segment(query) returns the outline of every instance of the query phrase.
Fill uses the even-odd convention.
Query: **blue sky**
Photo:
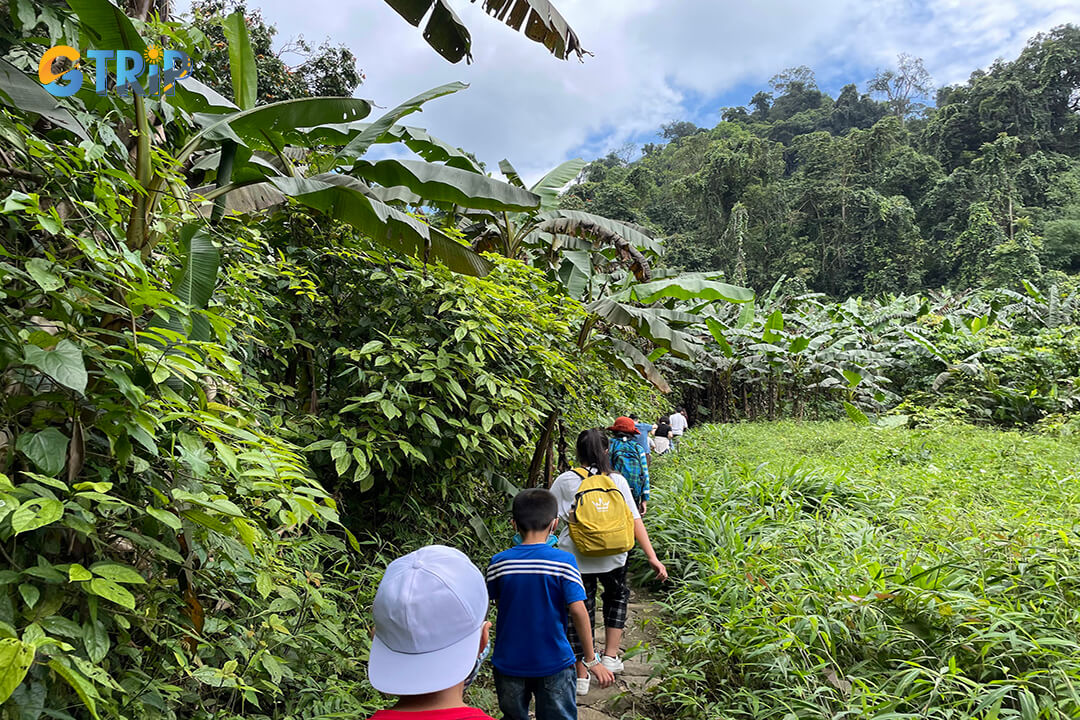
[[[589,159],[626,144],[656,141],[655,131],[662,123],[683,118],[711,128],[723,106],[743,104],[776,73],[787,67],[805,64],[815,69],[821,87],[833,93],[849,81],[864,85],[877,68],[890,66],[901,51],[922,57],[938,85],[964,81],[972,71],[1000,57],[1014,58],[1031,35],[1066,22],[1080,23],[1080,3],[1076,0],[665,0],[552,0],[594,55],[583,62],[558,62],[539,46],[488,17],[472,2],[457,0],[453,4],[474,35],[473,64],[450,65],[427,46],[420,34],[380,0],[247,0],[279,28],[281,41],[299,34],[316,43],[328,38],[351,47],[368,79],[356,94],[387,108],[429,87],[455,80],[470,82],[470,89],[435,101],[408,122],[475,153],[492,168],[506,156],[528,177],[536,177],[555,164],[578,155]]]

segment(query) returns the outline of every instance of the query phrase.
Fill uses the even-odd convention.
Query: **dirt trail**
[[[616,681],[610,688],[600,689],[594,684],[589,694],[578,698],[579,720],[614,720],[629,712],[643,709],[648,693],[659,681],[651,676],[653,670],[648,658],[650,647],[656,635],[655,621],[660,618],[660,610],[646,596],[635,590],[628,608],[629,614],[621,650],[623,652],[640,644],[642,651],[625,661],[625,672],[616,675]],[[596,648],[603,649],[604,633],[598,610],[597,619]]]

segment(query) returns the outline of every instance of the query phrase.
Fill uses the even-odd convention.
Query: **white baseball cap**
[[[431,545],[399,558],[389,565],[378,588],[374,603],[375,634],[369,656],[368,675],[371,685],[381,692],[393,695],[419,695],[447,689],[465,680],[473,668],[480,651],[480,641],[488,610],[488,596],[484,575],[462,552],[446,546]]]

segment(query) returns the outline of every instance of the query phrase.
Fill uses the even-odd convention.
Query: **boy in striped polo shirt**
[[[493,663],[498,700],[505,720],[529,720],[529,707],[532,697],[536,698],[536,720],[577,720],[575,658],[567,637],[568,619],[572,621],[584,647],[583,662],[602,688],[610,685],[615,678],[595,654],[581,577],[574,556],[547,545],[548,537],[556,531],[558,506],[555,496],[546,489],[527,489],[516,494],[512,507],[513,524],[522,537],[522,543],[495,556],[488,567],[486,576],[489,596],[498,606]]]

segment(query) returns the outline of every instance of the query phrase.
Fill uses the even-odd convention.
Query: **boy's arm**
[[[579,600],[569,604],[568,610],[578,637],[581,641],[585,656],[576,660],[592,663],[598,659],[595,652],[592,631],[584,601]],[[600,687],[607,687],[614,681],[614,675],[601,662],[587,669],[596,677]]]

